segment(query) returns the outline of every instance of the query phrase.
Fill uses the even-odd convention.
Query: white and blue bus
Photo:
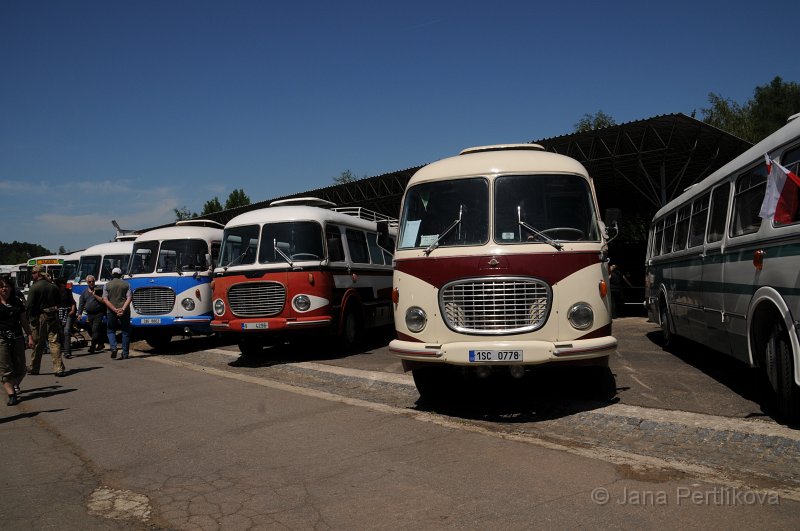
[[[647,252],[646,302],[650,319],[661,325],[665,345],[669,346],[679,335],[731,356],[753,367],[763,368],[776,395],[778,416],[790,421],[800,419],[800,342],[797,336],[800,319],[800,189],[788,173],[797,174],[800,161],[800,119],[795,115],[787,124],[691,188],[659,210],[652,221]],[[763,200],[767,189],[773,189],[774,203]],[[777,205],[764,211],[766,204]]]
[[[94,276],[96,280],[95,291],[100,294],[105,283],[111,279],[112,270],[118,267],[122,270],[123,274],[127,272],[128,265],[133,247],[132,238],[125,241],[117,241],[99,244],[89,247],[82,252],[72,284],[72,292],[77,304],[81,295],[87,288],[86,278],[90,275]],[[78,322],[86,323],[86,316],[79,316]]]
[[[160,349],[168,345],[175,334],[212,334],[210,326],[212,318],[212,301],[210,284],[214,264],[218,256],[223,233],[223,225],[209,220],[187,220],[177,222],[174,226],[152,230],[138,236],[134,243],[127,278],[133,292],[131,322],[138,337],[146,340],[151,347]]]

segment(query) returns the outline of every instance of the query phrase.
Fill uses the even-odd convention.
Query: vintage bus
[[[117,267],[121,269],[124,275],[127,271],[135,236],[126,236],[119,241],[97,244],[86,249],[82,252],[72,286],[72,292],[77,304],[81,295],[87,288],[86,277],[92,274],[96,279],[95,291],[99,294],[106,282],[111,279],[112,270]],[[86,323],[86,318],[83,314],[76,322]]]
[[[377,242],[379,221],[384,225],[383,234],[396,233],[396,220],[362,208],[336,208],[332,203],[312,198],[272,202],[270,207],[245,213],[232,219],[225,227],[220,260],[214,272],[213,291],[214,295],[212,327],[215,331],[238,334],[240,351],[245,355],[259,353],[264,346],[295,337],[317,333],[336,336],[347,346],[357,343],[364,329],[391,324],[391,291],[392,257],[388,250],[394,241],[381,247]]]
[[[152,230],[139,235],[134,242],[127,278],[132,290],[131,321],[137,337],[146,340],[151,347],[158,349],[166,347],[174,335],[212,334],[210,326],[212,316],[210,283],[214,264],[218,258],[224,225],[208,220],[196,219],[176,222],[175,226]]]
[[[797,175],[800,158],[800,119],[790,119],[789,123],[668,203],[655,214],[650,231],[646,261],[646,300],[650,319],[661,325],[665,346],[672,344],[676,336],[682,336],[729,355],[752,366],[765,369],[769,381],[777,396],[778,416],[791,420],[800,420],[800,366],[797,328],[800,324],[800,259],[800,216],[798,212],[798,188],[792,179],[786,177],[774,216],[760,217],[768,181],[768,159],[776,179],[782,172],[781,166]]]
[[[584,167],[572,158],[547,152],[537,144],[512,144],[465,149],[459,155],[424,166],[409,181],[402,203],[393,282],[394,317],[397,338],[390,343],[390,350],[401,359],[405,371],[411,370],[418,390],[423,397],[443,397],[469,375],[486,377],[494,371],[509,371],[513,377],[521,378],[527,368],[544,364],[592,365],[601,367],[597,375],[608,381],[607,357],[616,350],[617,341],[612,337],[606,261],[608,236],[599,216],[593,183]]]

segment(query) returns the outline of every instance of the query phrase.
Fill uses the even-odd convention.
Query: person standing
[[[61,378],[67,374],[61,355],[60,334],[61,325],[58,319],[58,309],[60,302],[60,293],[58,288],[48,280],[41,266],[37,265],[32,268],[31,277],[33,281],[27,298],[27,312],[31,323],[34,346],[28,373],[34,375],[39,374],[41,360],[46,348],[49,346],[53,364],[54,375]]]
[[[62,327],[61,331],[62,351],[64,358],[68,359],[72,358],[71,347],[71,342],[72,328],[76,313],[76,306],[72,291],[67,285],[66,278],[60,277],[56,280],[56,284],[59,289],[60,295],[60,302],[58,310],[58,316]]]
[[[25,349],[26,343],[23,338],[23,331],[27,338],[27,346],[32,349],[34,345],[30,327],[24,305],[17,295],[14,286],[9,278],[0,276],[0,377],[2,385],[8,396],[7,405],[11,406],[16,405],[19,401],[18,393],[20,384],[25,375],[26,369]]]
[[[112,269],[112,280],[105,284],[103,291],[103,300],[108,309],[107,316],[107,332],[112,359],[117,357],[117,345],[116,334],[119,329],[122,339],[122,350],[120,359],[127,359],[129,355],[130,331],[130,306],[132,298],[130,284],[121,278],[122,272],[119,267]]]
[[[96,278],[92,275],[86,276],[87,287],[80,296],[76,315],[79,319],[85,309],[87,316],[87,322],[91,335],[91,342],[88,351],[90,353],[99,352],[103,350],[105,341],[102,332],[102,319],[107,309],[101,296],[95,292]]]

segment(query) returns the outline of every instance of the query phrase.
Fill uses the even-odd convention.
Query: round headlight
[[[184,298],[181,302],[182,307],[187,311],[191,311],[195,309],[195,303],[193,299],[189,298]]]
[[[573,305],[568,312],[568,319],[570,323],[575,329],[584,330],[592,326],[593,322],[593,311],[590,305],[584,302],[580,302]]]
[[[216,299],[213,304],[214,313],[218,316],[222,316],[225,312],[225,304],[223,300],[221,299]]]
[[[305,295],[297,295],[293,300],[293,305],[296,310],[300,312],[304,312],[308,311],[311,305],[311,302],[309,297]]]
[[[405,322],[408,329],[413,332],[420,332],[426,327],[427,317],[425,311],[418,307],[412,307],[407,310],[405,318]]]

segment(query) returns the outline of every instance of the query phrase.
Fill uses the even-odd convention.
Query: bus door
[[[712,345],[719,350],[730,354],[730,345],[725,328],[724,322],[725,317],[724,310],[723,278],[725,265],[724,254],[725,231],[729,199],[730,183],[726,182],[712,191],[708,226],[702,262],[701,303],[704,310],[705,326],[708,333],[700,340],[705,344]]]

